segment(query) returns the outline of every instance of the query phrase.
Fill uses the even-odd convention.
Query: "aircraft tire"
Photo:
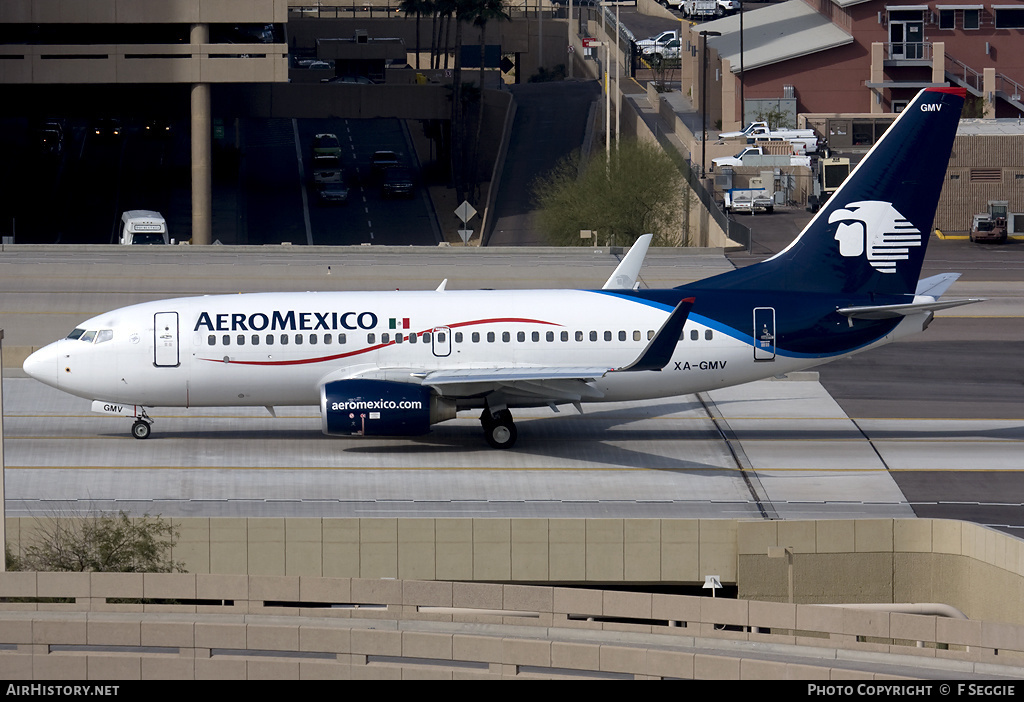
[[[499,412],[497,417],[490,418],[490,421],[482,421],[486,441],[493,449],[509,449],[516,443],[518,432],[510,412],[506,410]]]
[[[134,438],[142,440],[150,437],[151,429],[150,425],[146,422],[140,420],[135,422],[132,426],[131,432]]]

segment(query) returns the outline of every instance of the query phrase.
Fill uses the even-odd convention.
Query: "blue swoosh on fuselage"
[[[776,351],[778,355],[795,358],[825,358],[842,355],[871,345],[890,333],[899,323],[901,319],[871,320],[857,320],[851,327],[848,318],[835,311],[844,306],[900,303],[910,301],[902,297],[882,300],[860,296],[847,296],[840,299],[802,293],[775,291],[758,291],[704,290],[697,286],[684,286],[671,289],[626,291],[596,290],[590,291],[649,306],[670,313],[677,303],[685,297],[694,297],[696,301],[690,315],[691,320],[753,347],[753,308],[770,307],[776,311]]]

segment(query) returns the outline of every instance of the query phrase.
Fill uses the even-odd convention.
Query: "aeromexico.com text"
[[[361,329],[368,330],[376,327],[378,320],[377,315],[372,312],[320,312],[274,311],[270,313],[216,313],[200,312],[193,331],[262,331],[266,330],[297,331],[335,331],[341,329],[350,330]]]
[[[422,402],[416,401],[366,400],[349,400],[331,403],[330,410],[337,411],[372,410],[397,409],[422,409]]]

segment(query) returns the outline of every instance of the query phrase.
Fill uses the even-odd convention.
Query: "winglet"
[[[614,371],[619,372],[649,370],[661,370],[668,364],[670,360],[695,301],[693,297],[682,299],[651,341],[637,359],[629,365]]]
[[[649,233],[639,237],[624,257],[615,270],[605,283],[602,289],[609,289],[632,290],[637,280],[653,235]]]

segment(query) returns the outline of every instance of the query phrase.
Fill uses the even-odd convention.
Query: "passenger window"
[[[517,333],[517,341],[520,342],[525,342],[525,332],[521,331]]]
[[[695,330],[691,330],[690,335],[691,341],[695,341],[699,340],[699,334],[698,330],[694,329]]]
[[[295,343],[299,345],[303,344],[303,335],[301,334],[296,334],[295,337]]]
[[[487,342],[492,343],[495,341],[495,336],[494,332],[488,332],[487,335]]]
[[[271,334],[267,334],[265,338],[266,344],[269,345],[273,345],[275,337]]]
[[[446,337],[445,333],[441,332],[437,332],[437,339],[438,343],[445,343]]]
[[[584,339],[584,335],[582,331],[577,331],[575,334],[575,340],[578,342],[582,342]]]
[[[705,340],[709,340],[709,341],[713,339],[713,331],[709,329],[705,331]]]
[[[382,333],[381,338],[381,343],[384,344],[388,344],[390,341],[390,334],[388,333]]]
[[[429,332],[425,332],[423,335],[422,341],[425,343],[430,343],[432,339],[432,334]]]
[[[509,342],[511,337],[509,331],[508,333],[507,331],[502,333],[502,341],[506,343]]]
[[[415,344],[418,340],[418,335],[414,333],[409,335],[408,340],[409,344]],[[461,341],[460,335],[456,335],[456,340]]]
[[[567,342],[569,338],[568,332],[566,331],[562,331],[560,335],[560,338],[562,342]]]
[[[253,334],[251,337],[251,344],[255,346],[255,345],[259,345],[259,340],[260,338],[258,334]]]
[[[605,331],[604,334],[604,341],[608,342],[612,341],[612,332],[610,331]]]
[[[280,341],[281,345],[287,345],[289,342],[289,336],[286,334],[281,334],[280,337]]]
[[[230,345],[230,336],[226,334],[222,336],[222,345],[226,345],[224,346]]]
[[[464,338],[462,332],[456,332],[454,335],[454,341],[459,344],[463,343]]]
[[[343,345],[347,343],[347,335],[343,333],[342,333],[338,335],[338,343]]]
[[[245,341],[245,336],[241,334],[240,333],[237,337],[236,342],[237,340],[237,345],[241,346],[244,345]]]
[[[477,344],[480,340],[480,334],[477,332],[473,332],[471,338],[472,342]]]
[[[325,345],[329,345],[333,342],[332,341],[333,338],[331,334],[325,334],[323,337],[323,342]]]
[[[212,334],[208,336],[208,345],[212,346],[216,345],[216,336]]]
[[[309,344],[314,345],[318,344],[318,338],[316,334],[310,334],[308,340]]]
[[[396,333],[395,337],[395,341],[398,345],[399,344],[403,343],[404,339],[402,334],[400,333]]]
[[[553,342],[554,340],[554,333],[553,331],[550,331],[546,332],[545,338],[547,342]]]
[[[653,330],[648,330],[647,335],[648,340],[649,340],[653,339],[655,335],[655,331]]]
[[[374,333],[369,333],[367,336],[367,343],[370,344],[375,344],[376,340],[376,337]]]
[[[591,342],[596,342],[598,339],[598,335],[596,331],[591,331],[589,335],[589,338]]]

